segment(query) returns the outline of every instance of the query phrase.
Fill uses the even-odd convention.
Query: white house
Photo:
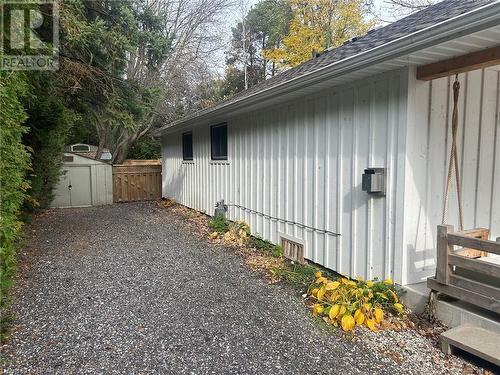
[[[224,199],[229,206],[228,218],[246,220],[254,232],[278,244],[283,238],[302,244],[305,258],[347,275],[379,278],[392,277],[401,285],[419,282],[436,272],[436,226],[441,223],[451,143],[452,87],[457,72],[461,85],[458,107],[458,156],[461,178],[465,228],[485,227],[490,229],[492,237],[500,236],[500,129],[499,124],[500,2],[488,0],[447,0],[387,26],[375,30],[247,90],[224,102],[171,123],[160,130],[163,160],[163,195],[194,209],[212,214],[217,201]],[[382,168],[385,194],[363,191],[363,175],[368,168]],[[447,222],[458,225],[457,201],[453,185],[450,194]]]

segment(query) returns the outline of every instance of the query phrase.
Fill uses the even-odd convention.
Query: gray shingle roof
[[[274,87],[301,76],[318,70],[326,66],[334,64],[360,53],[365,52],[439,23],[458,16],[496,1],[497,0],[445,0],[381,28],[375,29],[360,37],[355,38],[339,47],[324,52],[319,56],[245,90],[213,106],[187,116],[177,122],[195,118],[201,115],[236,102],[260,92]]]

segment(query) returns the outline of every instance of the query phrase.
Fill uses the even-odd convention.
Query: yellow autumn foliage
[[[293,15],[288,34],[284,38],[280,47],[264,51],[264,55],[267,59],[288,67],[294,67],[310,59],[313,51],[321,52],[330,47],[337,47],[353,37],[363,35],[375,25],[372,21],[367,21],[364,16],[364,0],[341,0],[337,1],[325,0],[289,0],[292,9]]]
[[[351,315],[347,314],[343,316],[341,320],[341,326],[344,331],[352,331],[355,325],[355,321],[353,317]]]
[[[404,306],[400,303],[395,303],[393,306],[396,311],[400,314],[403,314],[404,312]]]
[[[324,295],[325,295],[326,291],[325,287],[322,286],[318,291],[316,296],[318,300],[322,300]]]
[[[339,315],[340,309],[341,306],[337,304],[333,306],[332,306],[329,311],[328,315],[331,320],[333,321]]]
[[[316,315],[320,315],[324,310],[324,307],[320,304],[314,304],[312,308],[313,315],[318,316]]]
[[[364,323],[365,317],[361,309],[357,309],[354,314],[354,319],[357,325],[360,325]]]
[[[345,313],[347,309],[345,305],[341,305],[340,308],[340,310],[338,316],[342,317]]]
[[[317,282],[320,283],[326,283],[327,279],[328,278],[324,277],[321,276],[317,278]]]
[[[329,291],[329,290],[333,290],[337,289],[340,284],[338,281],[333,281],[335,282],[328,282],[325,287],[325,289]]]
[[[371,280],[364,281],[360,278],[353,280],[346,277],[341,277],[336,280],[330,280],[319,271],[315,273],[316,280],[308,289],[309,298],[313,301],[312,310],[313,314],[336,326],[340,326],[345,331],[351,331],[357,326],[365,326],[370,330],[375,332],[379,330],[388,313],[392,312],[395,317],[404,314],[404,307],[400,302],[393,282],[389,278],[383,281]]]
[[[223,238],[223,242],[226,244],[236,246],[242,246],[246,244],[249,238],[250,234],[250,228],[246,222],[241,221],[230,222],[228,230],[224,233]]]
[[[367,328],[368,328],[372,331],[377,331],[378,329],[376,325],[376,323],[374,319],[366,319],[366,324]]]
[[[374,314],[375,320],[378,324],[379,323],[383,320],[384,314],[383,310],[380,308],[375,308],[374,310]]]

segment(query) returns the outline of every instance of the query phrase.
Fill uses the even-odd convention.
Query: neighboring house
[[[89,158],[96,159],[97,152],[98,150],[98,146],[78,143],[80,144],[76,144],[65,146],[65,151],[75,153]],[[112,161],[112,154],[108,149],[104,148],[101,153],[100,160],[108,161]]]
[[[212,214],[217,201],[224,199],[229,206],[228,218],[247,220],[253,232],[275,243],[288,239],[303,245],[305,258],[347,275],[380,278],[392,277],[401,285],[419,282],[434,274],[436,262],[436,226],[441,223],[449,153],[454,73],[458,71],[460,84],[458,146],[462,180],[465,229],[483,226],[490,229],[493,236],[500,236],[500,183],[499,68],[500,60],[500,5],[497,1],[475,0],[447,0],[325,52],[305,63],[238,94],[231,99],[167,125],[160,130],[163,160],[163,195],[194,209]],[[382,168],[385,194],[372,194],[363,190],[362,177],[367,168]],[[450,192],[448,222],[456,225],[458,215],[454,189]]]

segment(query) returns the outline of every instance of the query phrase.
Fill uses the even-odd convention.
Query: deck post
[[[437,247],[436,270],[436,279],[439,283],[444,284],[449,284],[449,277],[450,269],[448,261],[448,256],[452,250],[448,243],[447,233],[455,231],[453,225],[438,225],[437,232]]]

